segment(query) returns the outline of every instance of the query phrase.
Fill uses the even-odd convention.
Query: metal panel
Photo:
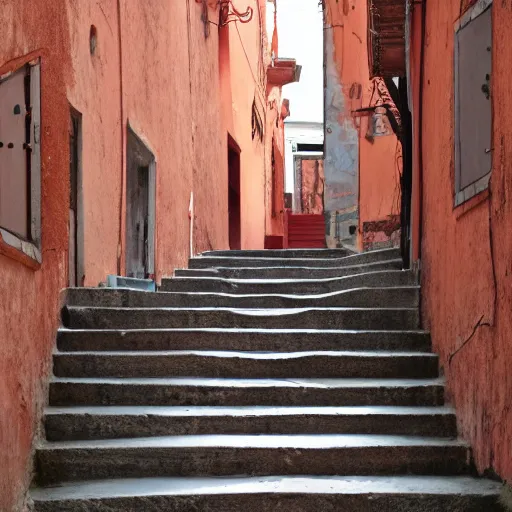
[[[31,240],[36,246],[40,248],[41,242],[41,106],[41,65],[39,60],[37,63],[30,66],[30,90],[31,112],[30,140],[28,140],[32,148],[31,153],[30,194],[30,218]]]
[[[29,195],[27,169],[27,158],[24,146],[26,139],[26,94],[25,90],[26,68],[23,68],[10,76],[0,83],[0,227],[5,229],[25,239],[29,238],[28,225],[28,207]]]
[[[473,184],[490,172],[492,163],[491,158],[491,141],[492,119],[490,92],[490,81],[492,65],[492,9],[491,7],[468,23],[456,33],[455,66],[456,152],[456,193]]]

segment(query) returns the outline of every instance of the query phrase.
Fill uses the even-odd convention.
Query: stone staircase
[[[176,271],[176,277],[164,281],[160,293],[105,289],[69,289],[58,338],[45,423],[46,439],[36,448],[36,486],[31,491],[35,512],[105,511],[306,512],[355,511],[367,512],[498,511],[499,483],[473,478],[469,447],[456,437],[455,411],[444,405],[444,384],[438,373],[438,358],[430,352],[429,334],[419,329],[419,291],[412,272],[402,271],[398,250],[387,250],[348,256],[341,249],[272,251],[210,252],[190,261],[190,269]]]

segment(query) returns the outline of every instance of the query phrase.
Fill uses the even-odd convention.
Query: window
[[[0,235],[4,242],[23,252],[37,261],[41,262],[40,247],[40,66],[38,60],[0,78]]]
[[[487,188],[489,181],[492,164],[491,155],[491,141],[492,121],[491,98],[492,42],[492,0],[481,0],[464,15],[456,25],[455,42],[455,206],[459,205]]]

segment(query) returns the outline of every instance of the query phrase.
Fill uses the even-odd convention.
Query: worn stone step
[[[326,434],[320,435],[196,435],[84,441],[45,442],[37,449],[36,462],[39,481],[44,484],[66,481],[107,478],[136,478],[156,476],[298,475],[309,473],[313,475],[394,475],[405,474],[432,475],[456,475],[469,472],[469,449],[463,441],[411,436],[345,435]]]
[[[222,351],[158,351],[146,352],[136,351],[134,352],[92,352],[54,353],[53,364],[54,375],[61,377],[132,377],[137,378],[156,377],[257,378],[409,378],[433,378],[438,376],[438,355],[429,353],[377,352],[343,352],[339,351],[319,352],[269,353]]]
[[[46,408],[45,423],[46,439],[50,441],[126,438],[177,435],[230,434],[372,434],[417,435],[443,437],[457,437],[456,418],[453,410],[446,407],[266,407],[259,406],[249,407],[168,407],[164,406],[156,407],[89,406],[89,407]]]
[[[328,307],[417,307],[419,303],[419,286],[402,286],[400,287],[383,287],[361,288],[318,294],[304,295],[260,293],[247,294],[207,292],[179,292],[165,293],[137,292],[129,290],[101,289],[74,289],[69,298],[68,306],[120,307],[167,307],[190,308],[207,307],[242,308],[279,308]]]
[[[83,330],[60,328],[57,334],[57,349],[62,352],[101,351],[133,351],[172,350],[226,350],[276,352],[287,352],[321,350],[369,351],[376,350],[386,351],[423,352],[431,352],[431,342],[429,333],[424,331],[362,331],[291,329],[170,329],[128,330]]]
[[[330,267],[321,268],[313,265],[306,267],[223,267],[191,269],[176,269],[174,275],[178,277],[214,277],[229,278],[252,279],[314,279],[333,278],[387,270],[402,270],[403,264],[401,259],[392,260],[359,265],[349,265],[342,267]]]
[[[170,378],[165,379],[87,378],[62,378],[54,377],[50,382],[50,406],[87,405],[162,405],[191,406],[195,405],[214,406],[362,406],[384,405],[401,406],[436,406],[444,404],[444,381],[440,379],[248,379]]]
[[[414,273],[410,271],[392,270],[390,271],[381,271],[341,277],[318,279],[230,279],[216,277],[177,277],[162,280],[161,290],[168,292],[211,292],[237,294],[271,294],[304,295],[311,294],[316,295],[360,288],[408,287],[416,285]],[[70,299],[69,303],[75,305],[86,305],[85,300],[91,300],[85,297],[80,301]],[[71,289],[77,295],[79,289]],[[81,289],[85,290],[95,290],[93,289]]]
[[[333,257],[296,258],[290,257],[239,256],[235,255],[217,256],[200,256],[189,259],[189,268],[233,267],[336,267],[351,266],[391,260],[399,258],[399,252],[395,249],[385,249],[385,250],[356,254],[339,258]]]
[[[266,512],[325,512],[329,511],[366,512],[503,512],[498,499],[501,488],[500,483],[463,476],[448,477],[426,476],[373,476],[357,477],[300,475],[296,476],[223,477],[211,478],[158,478],[105,480],[67,483],[56,487],[32,489],[31,494],[34,501],[35,512],[105,511],[114,512],[146,512],[160,510],[179,512],[203,511],[214,512],[238,512],[242,510]]]
[[[259,328],[284,328],[288,327],[322,329],[416,330],[419,326],[419,312],[417,308],[314,308],[292,309],[244,309],[222,308],[103,308],[66,306],[63,310],[63,322],[65,327],[82,329],[91,328],[97,329],[162,328],[216,328],[220,327]]]
[[[341,258],[358,254],[346,248],[337,248],[335,249],[269,249],[257,250],[217,250],[205,251],[199,256],[220,256],[243,257],[255,257],[278,258]],[[387,253],[389,258],[396,257],[400,257],[400,250],[391,250]]]

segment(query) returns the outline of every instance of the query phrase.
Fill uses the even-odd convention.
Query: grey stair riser
[[[307,267],[261,267],[255,268],[233,267],[222,267],[198,269],[175,269],[175,276],[188,277],[213,277],[247,279],[318,279],[333,278],[354,275],[377,271],[394,270],[401,270],[403,265],[401,260],[393,260],[366,265],[360,265],[343,267],[321,268],[313,266]]]
[[[220,257],[210,256],[189,259],[189,268],[196,269],[200,269],[222,267],[232,268],[237,267],[257,267],[261,268],[274,267],[307,267],[326,268],[352,266],[377,262],[391,259],[389,255],[384,256],[379,259],[366,259],[360,255],[344,258],[276,258],[229,257]]]
[[[438,437],[456,437],[456,421],[454,414],[410,414],[371,414],[331,415],[327,414],[281,415],[214,416],[204,415],[192,416],[134,415],[76,414],[46,414],[45,421],[46,438],[51,441],[85,440],[179,435],[233,434],[365,434],[416,435]]]
[[[372,493],[331,495],[317,494],[277,494],[273,493],[199,496],[195,495],[126,497],[103,499],[90,498],[81,500],[35,501],[35,512],[70,512],[75,511],[108,512],[144,512],[162,510],[168,512],[193,512],[197,511],[218,512],[240,512],[240,510],[266,512],[332,512],[336,511],[361,512],[504,512],[495,496],[423,495],[401,495],[397,493],[393,494],[376,494]]]
[[[463,474],[468,472],[468,448],[461,445],[401,445],[397,446],[371,446],[320,448],[282,448],[195,447],[71,448],[55,449],[50,447],[37,451],[37,464],[41,482],[47,484],[62,481],[92,480],[103,478],[136,478],[166,476],[287,475],[384,475],[388,474],[447,475]]]
[[[66,308],[64,315],[64,323],[66,327],[75,328],[113,329],[132,328],[216,328],[229,327],[252,328],[281,328],[286,327],[316,329],[416,330],[419,326],[419,312],[415,309],[311,309],[281,314],[248,314],[222,309],[210,309],[182,310],[178,309],[88,308],[72,308]]]
[[[235,266],[284,266],[316,266],[320,267],[327,266],[352,266],[387,261],[400,258],[400,250],[396,249],[385,249],[387,250],[374,251],[338,257],[332,257],[332,251],[315,253],[313,257],[304,257],[293,258],[287,257],[277,257],[267,252],[258,255],[248,251],[230,252],[223,256],[219,255],[207,255],[189,259],[189,268],[196,268],[193,264],[202,261],[211,261],[213,264],[205,265],[212,267],[222,266],[226,267]],[[243,263],[256,262],[256,265]],[[216,261],[222,262],[219,264],[213,263]],[[200,268],[206,268],[203,264]],[[328,254],[327,258],[324,254]]]
[[[97,300],[80,301],[80,304],[72,304],[79,306],[110,307],[166,307],[189,308],[205,307],[244,308],[279,308],[332,307],[417,307],[419,303],[419,289],[415,287],[369,288],[344,291],[334,295],[310,297],[254,294],[250,295],[223,294],[210,292],[206,293],[147,293],[133,301],[121,301],[113,300],[105,294],[98,294]]]
[[[289,352],[315,350],[393,350],[409,352],[429,352],[431,348],[430,336],[425,332],[388,332],[382,331],[360,332],[300,331],[201,331],[197,330],[128,331],[76,331],[60,330],[57,337],[57,346],[60,351],[116,351],[187,350],[224,350],[282,352]]]
[[[390,272],[378,272],[325,280],[299,280],[279,283],[271,280],[256,282],[249,280],[231,280],[209,277],[205,278],[179,277],[162,280],[162,292],[200,292],[242,294],[269,294],[302,295],[312,294],[317,295],[367,287],[373,288],[411,286],[416,285],[414,274],[407,271],[392,271]],[[82,302],[75,305],[92,305],[91,300],[87,303]],[[120,303],[111,305],[125,305]]]
[[[55,406],[86,405],[170,405],[241,406],[254,406],[258,405],[277,406],[356,406],[370,405],[435,406],[444,404],[444,389],[443,385],[395,387],[391,386],[342,388],[272,387],[246,388],[246,387],[190,386],[128,384],[51,382],[50,387],[50,405]]]
[[[200,256],[219,256],[242,257],[286,258],[341,258],[349,256],[355,256],[355,253],[347,249],[274,249],[265,249],[263,250],[215,250],[202,252]],[[387,258],[400,257],[400,252],[396,250],[389,250],[386,254]]]
[[[131,377],[136,378],[179,377],[230,378],[396,378],[434,378],[438,376],[438,358],[432,355],[360,356],[350,356],[316,355],[275,359],[271,358],[210,357],[197,354],[181,355],[105,355],[100,352],[83,354],[61,353],[54,355],[54,375],[61,377]]]

